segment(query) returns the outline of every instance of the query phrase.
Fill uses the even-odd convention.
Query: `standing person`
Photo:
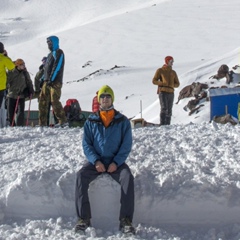
[[[38,96],[39,96],[40,92],[44,82],[44,68],[47,58],[48,57],[43,57],[42,59],[42,63],[39,67],[39,71],[36,73],[34,81],[35,89],[35,95]],[[51,102],[50,102],[48,107],[47,120],[47,126],[49,126],[49,122],[51,107]],[[53,115],[55,123],[58,123],[58,119],[56,117],[54,112],[53,111]]]
[[[76,212],[79,219],[75,228],[75,232],[84,231],[90,226],[91,212],[88,192],[89,184],[101,174],[108,174],[121,185],[121,205],[119,218],[120,222],[120,230],[125,233],[134,233],[134,227],[132,226],[132,222],[134,210],[134,178],[128,166],[125,162],[131,150],[132,144],[132,134],[130,122],[124,115],[114,109],[113,103],[114,99],[114,94],[112,89],[106,85],[101,88],[98,93],[98,100],[100,104],[100,111],[94,114],[91,114],[84,125],[84,133],[82,145],[86,157],[88,162],[81,168],[77,174],[75,198]]]
[[[50,102],[54,112],[59,122],[60,123],[56,125],[63,127],[68,125],[64,110],[60,101],[62,84],[63,84],[64,62],[64,55],[63,51],[59,47],[59,41],[58,37],[54,36],[49,36],[47,40],[48,47],[50,51],[49,55],[48,55],[46,63],[44,67],[44,80],[42,88],[39,97],[39,126],[47,126],[48,109]]]
[[[98,92],[97,90],[96,95],[93,99],[92,102],[92,112],[94,113],[99,111],[100,105],[98,101]]]
[[[172,68],[172,67],[174,60],[172,56],[169,56],[165,57],[165,63],[162,67],[162,68],[157,69],[157,70],[152,81],[153,85],[158,85],[158,89],[157,92],[159,95],[160,105],[161,109],[160,114],[160,125],[170,125],[171,120],[173,103],[174,99],[174,88],[176,88],[180,85],[178,77],[176,73]]]
[[[43,84],[44,78],[43,80],[44,76],[44,66],[46,62],[47,58],[48,57],[43,57],[42,59],[42,63],[39,67],[39,71],[36,74],[34,79],[35,91],[36,94],[39,94],[41,90],[41,88]]]
[[[15,68],[15,66],[11,59],[7,56],[7,53],[2,42],[0,42],[0,110],[2,105],[2,104],[6,89],[7,73],[7,71],[11,70]]]
[[[10,122],[10,126],[24,126],[24,119],[25,99],[26,97],[30,97],[30,95],[34,93],[34,91],[32,81],[28,72],[26,69],[24,61],[21,59],[17,59],[15,62],[15,69],[8,72],[7,77],[7,88],[8,92],[7,96],[8,100],[7,102],[8,116]],[[18,106],[17,111],[17,115],[16,124],[14,119],[16,105]]]

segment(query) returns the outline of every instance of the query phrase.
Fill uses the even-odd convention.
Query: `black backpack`
[[[66,102],[66,104],[64,108],[65,114],[69,122],[70,121],[79,121],[80,119],[81,108],[79,103],[77,99],[68,99]]]

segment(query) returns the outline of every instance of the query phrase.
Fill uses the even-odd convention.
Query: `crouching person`
[[[98,93],[98,100],[100,104],[100,111],[89,116],[84,126],[84,135],[82,144],[84,152],[88,162],[83,166],[77,174],[75,198],[75,202],[78,221],[75,228],[75,232],[85,231],[91,224],[91,212],[88,192],[89,184],[101,174],[108,174],[121,185],[121,205],[119,218],[120,222],[120,230],[124,233],[135,233],[134,227],[132,226],[132,222],[134,210],[134,178],[128,166],[125,162],[131,150],[132,144],[132,134],[130,122],[126,117],[119,112],[115,110],[113,106],[114,96],[113,90],[107,85],[101,88]]]

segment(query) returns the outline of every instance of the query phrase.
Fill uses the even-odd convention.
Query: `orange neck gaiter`
[[[100,117],[105,127],[108,127],[110,123],[111,123],[114,117],[115,113],[114,109],[110,109],[112,110],[104,111],[100,111]]]

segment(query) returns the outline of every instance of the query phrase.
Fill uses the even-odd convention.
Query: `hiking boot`
[[[61,127],[62,128],[67,127],[70,125],[68,124],[70,123],[66,122],[62,124],[58,123],[53,126],[56,128],[60,128]]]
[[[69,126],[69,122],[66,122],[62,124],[61,125],[62,128],[67,127]]]
[[[47,128],[47,126],[39,125],[38,125],[33,126],[40,129]]]
[[[90,225],[90,219],[82,219],[80,218],[77,223],[75,227],[75,233],[80,232],[84,232],[89,226],[90,228],[91,223]]]
[[[120,220],[120,224],[119,229],[122,233],[126,233],[129,234],[127,233],[135,234],[135,230],[133,226],[132,227],[132,223],[129,218],[123,218]]]

